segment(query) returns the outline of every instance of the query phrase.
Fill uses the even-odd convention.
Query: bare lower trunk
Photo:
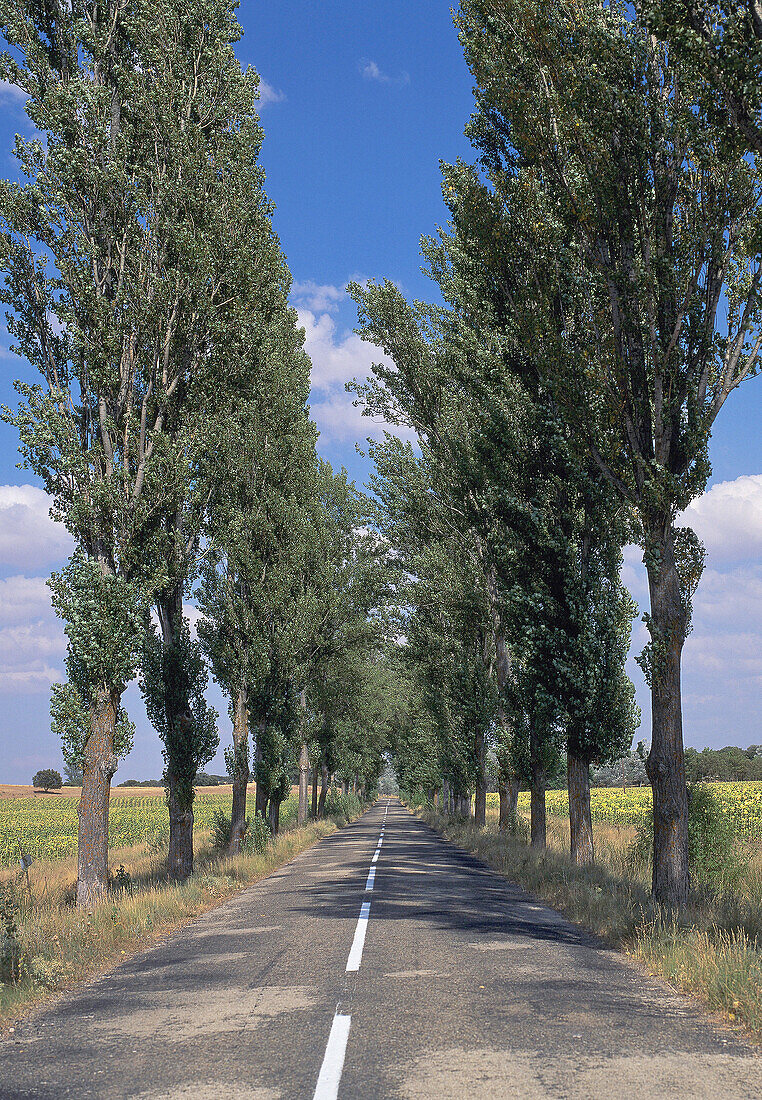
[[[450,814],[450,786],[449,781],[446,779],[443,780],[442,797],[442,810],[444,814]]]
[[[499,782],[499,831],[514,831],[516,825],[517,811],[517,803],[520,783],[518,779],[511,779]]]
[[[571,855],[573,862],[580,866],[594,863],[594,851],[590,801],[589,764],[587,760],[577,755],[570,750],[567,757]]]
[[[116,771],[117,759],[114,750],[114,736],[119,700],[104,684],[100,689],[90,711],[91,730],[84,747],[82,791],[78,809],[78,876],[76,901],[79,908],[91,909],[105,896],[108,888],[108,822],[111,779]]]
[[[234,855],[241,851],[246,828],[246,811],[247,789],[250,776],[248,760],[248,718],[247,693],[245,688],[240,688],[235,701],[233,731],[234,761],[234,771],[232,779],[232,797],[231,828],[229,844],[229,852]]]
[[[156,606],[159,620],[163,650],[162,665],[164,717],[165,724],[164,739],[167,764],[165,774],[169,815],[169,847],[167,868],[170,878],[185,879],[193,872],[193,804],[195,793],[193,784],[198,764],[195,734],[195,720],[189,703],[189,679],[180,644],[181,632],[183,627],[182,586],[176,585],[158,598]]]
[[[185,880],[193,871],[193,833],[194,815],[191,801],[190,805],[184,790],[185,784],[168,768],[166,776],[170,831],[167,864],[167,872],[170,878]]]
[[[255,808],[255,815],[260,817],[266,819],[268,797],[265,787],[257,776],[256,785]],[[255,766],[261,763],[262,759],[262,751],[260,739],[262,733],[260,732],[255,750]]]
[[[323,818],[325,811],[325,804],[329,783],[329,772],[326,762],[321,762],[321,786],[318,803],[318,817]]]
[[[342,792],[345,797],[347,797],[349,793],[349,780],[344,780],[342,784]]]
[[[306,743],[302,743],[299,762],[299,790],[298,813],[298,825],[304,825],[308,819],[309,811],[309,773],[310,769],[308,749]]]
[[[317,819],[318,793],[319,764],[315,764],[312,774],[311,810],[312,818]]]
[[[652,716],[652,742],[646,766],[653,792],[654,837],[652,890],[655,901],[679,908],[687,903],[689,888],[688,833],[688,802],[684,755],[681,703],[681,655],[688,623],[674,558],[674,533],[666,521],[658,532],[650,531],[649,551],[646,556],[651,606],[650,628],[653,640],[651,678]]]
[[[542,747],[536,724],[533,720],[530,727],[530,822],[530,842],[532,847],[538,849],[545,849],[547,844],[546,823],[546,778],[544,765],[542,761]]]
[[[271,796],[269,808],[269,823],[272,836],[276,836],[279,831],[279,818],[281,799]]]
[[[474,824],[481,829],[486,825],[486,800],[487,790],[486,767],[486,747],[484,734],[482,730],[476,737],[476,761],[477,767],[474,806]]]

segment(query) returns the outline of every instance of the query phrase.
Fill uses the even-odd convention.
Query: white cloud
[[[340,332],[334,319],[327,313],[317,313],[310,310],[297,308],[299,324],[304,327],[306,336],[305,348],[312,361],[311,383],[314,389],[326,390],[356,378],[364,379],[369,373],[373,362],[389,362],[382,350],[362,340],[357,334],[345,331]]]
[[[356,378],[362,383],[371,373],[371,364],[378,363],[392,364],[381,349],[362,340],[357,334],[339,329],[335,320],[330,314],[297,307],[299,322],[306,330],[305,348],[312,362],[311,383],[312,387],[311,412],[321,433],[321,441],[330,445],[381,437],[386,429],[404,438],[411,438],[412,434],[387,424],[383,420],[362,416],[362,409],[353,407],[354,395],[346,392],[344,384]]]
[[[31,485],[0,485],[0,566],[20,567],[33,570],[59,563],[73,551],[73,540],[62,525],[51,520],[49,514],[51,500],[43,490]]]
[[[390,84],[398,86],[404,86],[410,83],[410,77],[408,73],[403,71],[397,77],[392,77],[382,71],[376,62],[370,59],[362,59],[359,63],[359,70],[364,79],[385,84]]]
[[[51,684],[64,678],[62,669],[66,646],[62,623],[53,612],[50,600],[50,591],[43,577],[14,576],[0,582],[0,694],[33,693],[48,693]]]
[[[357,442],[361,444],[368,438],[381,439],[385,430],[400,434],[399,430],[381,420],[363,416],[362,409],[353,406],[353,395],[340,392],[332,394],[323,400],[312,402],[310,412],[319,429],[322,441],[332,444],[339,443]]]
[[[0,83],[0,103],[6,103],[22,105],[26,102],[28,95],[22,88],[7,81],[3,80]]]
[[[37,619],[53,613],[50,598],[51,593],[44,577],[13,576],[0,581],[0,627],[12,626],[25,623],[32,619]]]
[[[762,557],[762,474],[740,476],[736,480],[719,483],[692,503],[681,516],[680,522],[691,526],[707,548],[708,559],[713,564],[739,562]]]
[[[259,109],[261,110],[271,104],[276,103],[284,102],[287,98],[285,94],[273,86],[267,81],[260,77],[259,84]]]
[[[335,312],[340,302],[346,298],[346,293],[344,289],[331,285],[319,285],[313,281],[293,283],[291,296],[297,308],[301,307],[316,312]]]
[[[684,663],[691,676],[701,675],[704,687],[723,687],[732,691],[738,690],[742,682],[751,679],[757,684],[762,684],[762,634],[750,631],[746,632],[712,634],[692,633],[687,640],[684,651]]]

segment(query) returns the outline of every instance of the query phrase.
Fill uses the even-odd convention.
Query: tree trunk
[[[162,669],[165,728],[164,739],[167,763],[165,775],[169,813],[169,847],[167,868],[170,878],[185,879],[193,872],[193,804],[195,793],[193,785],[197,768],[194,739],[194,719],[189,700],[189,681],[179,644],[183,624],[182,603],[182,584],[174,586],[158,598],[156,606],[160,626],[163,649]]]
[[[530,731],[530,842],[532,847],[538,849],[545,849],[547,843],[546,820],[546,779],[544,766],[541,759],[541,749],[539,735],[536,731],[536,725],[533,721]]]
[[[655,900],[662,904],[677,907],[687,904],[689,888],[688,835],[688,801],[684,755],[681,703],[681,656],[688,624],[688,619],[674,558],[674,530],[667,520],[647,532],[646,566],[648,574],[651,610],[649,628],[652,638],[650,670],[652,709],[652,741],[646,767],[653,792],[654,840],[652,889]]]
[[[322,819],[325,812],[325,804],[329,782],[329,772],[326,762],[321,762],[321,787],[318,804],[318,817]]]
[[[474,824],[479,828],[484,828],[486,824],[486,800],[487,790],[486,767],[486,748],[484,732],[482,729],[476,736],[475,752],[477,768],[475,788],[474,811]]]
[[[442,812],[448,816],[450,813],[450,785],[448,779],[443,779],[442,796]]]
[[[266,790],[263,784],[259,779],[257,770],[255,805],[255,815],[265,819],[267,818],[267,806],[268,798]],[[262,759],[261,736],[261,730],[255,749],[255,766],[261,763]]]
[[[297,823],[300,827],[305,824],[307,820],[309,812],[309,796],[308,787],[310,766],[308,749],[306,742],[303,742],[301,747],[299,763],[299,792],[298,815]]]
[[[517,817],[517,803],[520,783],[518,779],[508,779],[499,783],[499,828],[500,832],[514,831]]]
[[[277,836],[279,829],[279,815],[281,802],[280,798],[274,796],[270,798],[269,813],[269,823],[272,836]]]
[[[318,786],[319,764],[315,764],[312,775],[312,785],[311,812],[313,820],[317,818],[318,796]]]
[[[246,829],[246,811],[247,789],[250,776],[248,758],[248,703],[246,687],[241,687],[238,692],[234,707],[233,739],[234,753],[234,773],[232,779],[232,796],[231,829],[228,851],[232,854],[240,853]]]
[[[344,797],[347,797],[349,793],[349,779],[344,779],[342,786],[342,790]]]
[[[567,754],[571,857],[574,863],[581,866],[594,863],[593,836],[590,803],[589,762],[570,750]]]
[[[188,804],[185,782],[168,767],[166,774],[167,796],[169,815],[169,844],[167,864],[167,872],[170,879],[185,880],[193,872],[193,830],[194,818],[192,803]]]
[[[102,685],[90,712],[91,730],[84,747],[82,791],[78,809],[78,874],[76,903],[79,908],[91,909],[106,896],[108,886],[108,823],[111,780],[117,768],[117,759],[114,749],[114,734],[120,699]]]

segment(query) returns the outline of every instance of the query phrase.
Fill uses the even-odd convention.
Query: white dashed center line
[[[337,1100],[339,1086],[343,1069],[352,1015],[337,1012],[334,1017],[313,1100]],[[370,900],[362,903],[352,944],[346,966],[346,973],[359,971],[360,967],[371,907]],[[383,841],[385,824],[389,803],[386,808],[376,850],[372,858],[364,892],[372,892],[374,888],[376,867]]]
[[[351,1021],[351,1016],[337,1013],[334,1017],[323,1062],[321,1068],[313,1100],[336,1100],[344,1062]]]
[[[363,902],[361,908],[353,941],[346,966],[346,972],[355,972],[359,970],[360,966],[369,917],[370,909],[370,902]]]

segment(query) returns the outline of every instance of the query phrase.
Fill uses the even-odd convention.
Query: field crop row
[[[713,792],[724,814],[731,819],[737,836],[746,839],[762,839],[762,782],[758,781],[706,784]],[[651,787],[629,787],[625,790],[610,787],[591,789],[591,815],[593,820],[612,825],[635,825],[641,821],[652,803]],[[568,792],[564,790],[547,791],[546,799],[547,813],[561,817],[569,817]],[[522,792],[519,796],[519,809],[529,811],[530,796],[528,792]],[[488,803],[493,806],[498,806],[498,794],[488,794]]]
[[[57,860],[77,851],[77,798],[60,798],[43,800],[0,798],[0,867],[18,863],[21,850],[34,860]],[[159,843],[168,837],[169,822],[167,805],[162,797],[142,797],[113,799],[110,804],[109,825],[109,847],[113,848]],[[215,813],[219,808],[230,814],[230,792],[197,794],[194,804],[196,830],[209,830],[212,826]],[[281,823],[286,824],[297,811],[291,797],[281,806]]]

